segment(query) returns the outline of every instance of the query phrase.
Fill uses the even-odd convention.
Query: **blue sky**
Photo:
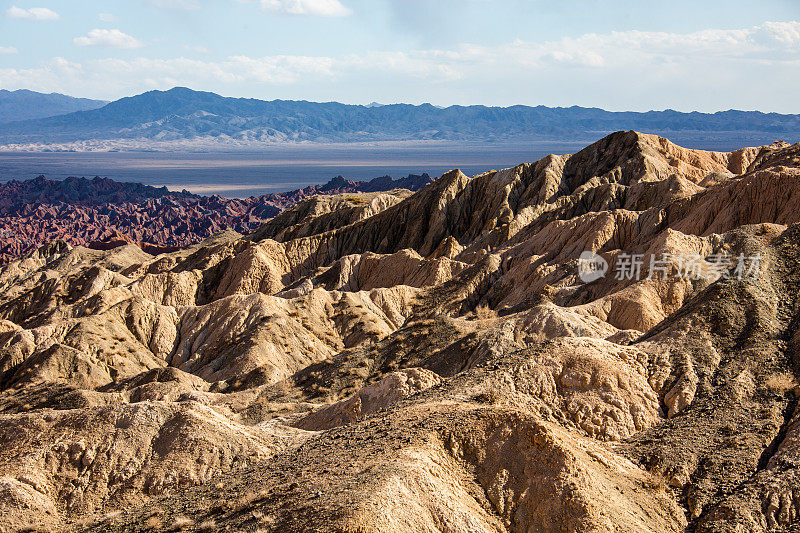
[[[592,106],[615,110],[667,109],[713,111],[731,108],[800,113],[800,2],[796,0],[678,0],[653,2],[640,0],[116,0],[97,1],[15,0],[0,2],[0,88],[61,92],[78,96],[109,99],[180,85],[232,96],[368,103],[372,101],[449,104]]]

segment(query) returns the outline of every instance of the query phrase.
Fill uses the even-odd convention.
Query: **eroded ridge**
[[[59,530],[411,531],[769,531],[796,528],[800,517],[797,361],[797,296],[800,285],[800,147],[782,143],[722,153],[684,149],[656,136],[619,131],[578,152],[469,177],[454,169],[416,193],[315,196],[292,207],[247,237],[227,231],[185,250],[152,256],[132,244],[103,252],[53,242],[0,270],[0,514],[3,528]],[[581,266],[587,257],[607,270],[587,281]]]

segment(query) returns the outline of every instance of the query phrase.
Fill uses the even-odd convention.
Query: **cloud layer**
[[[343,17],[351,15],[352,11],[346,7],[338,0],[259,0],[263,9],[269,12],[292,15],[307,16],[330,17]]]
[[[132,49],[141,48],[144,44],[135,38],[116,29],[93,29],[86,35],[73,39],[74,44],[78,46],[91,46],[106,47],[124,49]]]
[[[11,18],[23,19],[39,21],[50,20],[55,20],[60,18],[60,15],[56,12],[50,9],[42,7],[35,7],[27,9],[20,8],[16,6],[12,6],[5,11],[5,16]]]
[[[689,33],[627,31],[585,35],[544,42],[519,40],[495,46],[462,45],[401,52],[377,51],[335,56],[270,55],[259,57],[240,55],[217,60],[137,58],[129,59],[112,58],[75,62],[59,58],[29,69],[0,68],[0,86],[65,91],[93,97],[112,98],[152,89],[182,85],[237,95],[351,101],[399,101],[449,103],[580,105],[600,105],[614,109],[683,108],[717,109],[730,107],[796,109],[795,89],[800,80],[800,22],[770,22],[749,28],[729,30],[710,29]],[[95,30],[75,39],[75,45],[138,48],[143,43],[119,30]],[[98,86],[108,92],[98,94]]]

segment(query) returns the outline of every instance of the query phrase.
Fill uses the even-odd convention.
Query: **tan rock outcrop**
[[[796,353],[800,282],[800,163],[797,147],[783,143],[726,153],[684,149],[656,136],[619,131],[580,151],[471,177],[452,170],[421,191],[320,196],[302,201],[247,237],[228,231],[183,250],[152,256],[132,245],[104,251],[53,243],[0,268],[0,512],[11,531],[31,524],[48,530],[141,531],[173,527],[264,531],[670,531],[791,530],[800,524]],[[577,265],[584,252],[593,252],[608,270],[595,280],[581,280]],[[618,275],[629,253],[641,257],[640,272]],[[757,268],[743,277],[734,269],[739,259],[758,258]],[[692,275],[680,276],[686,256],[693,260]]]

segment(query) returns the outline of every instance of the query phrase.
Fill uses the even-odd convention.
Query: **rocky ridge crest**
[[[796,334],[800,256],[800,147],[781,144],[722,153],[683,149],[660,137],[620,131],[573,155],[557,156],[474,177],[452,170],[415,194],[368,193],[315,197],[301,201],[247,237],[226,231],[184,250],[153,256],[132,245],[100,252],[55,241],[0,269],[0,514],[8,531],[25,528],[106,531],[194,530],[281,531],[777,531],[797,527],[800,516]],[[609,276],[585,284],[578,278],[578,259],[584,251],[595,252],[616,269],[624,253],[644,254],[641,279]],[[697,277],[650,276],[649,256],[698,256]],[[762,258],[758,277],[720,276],[711,259],[721,254]]]

